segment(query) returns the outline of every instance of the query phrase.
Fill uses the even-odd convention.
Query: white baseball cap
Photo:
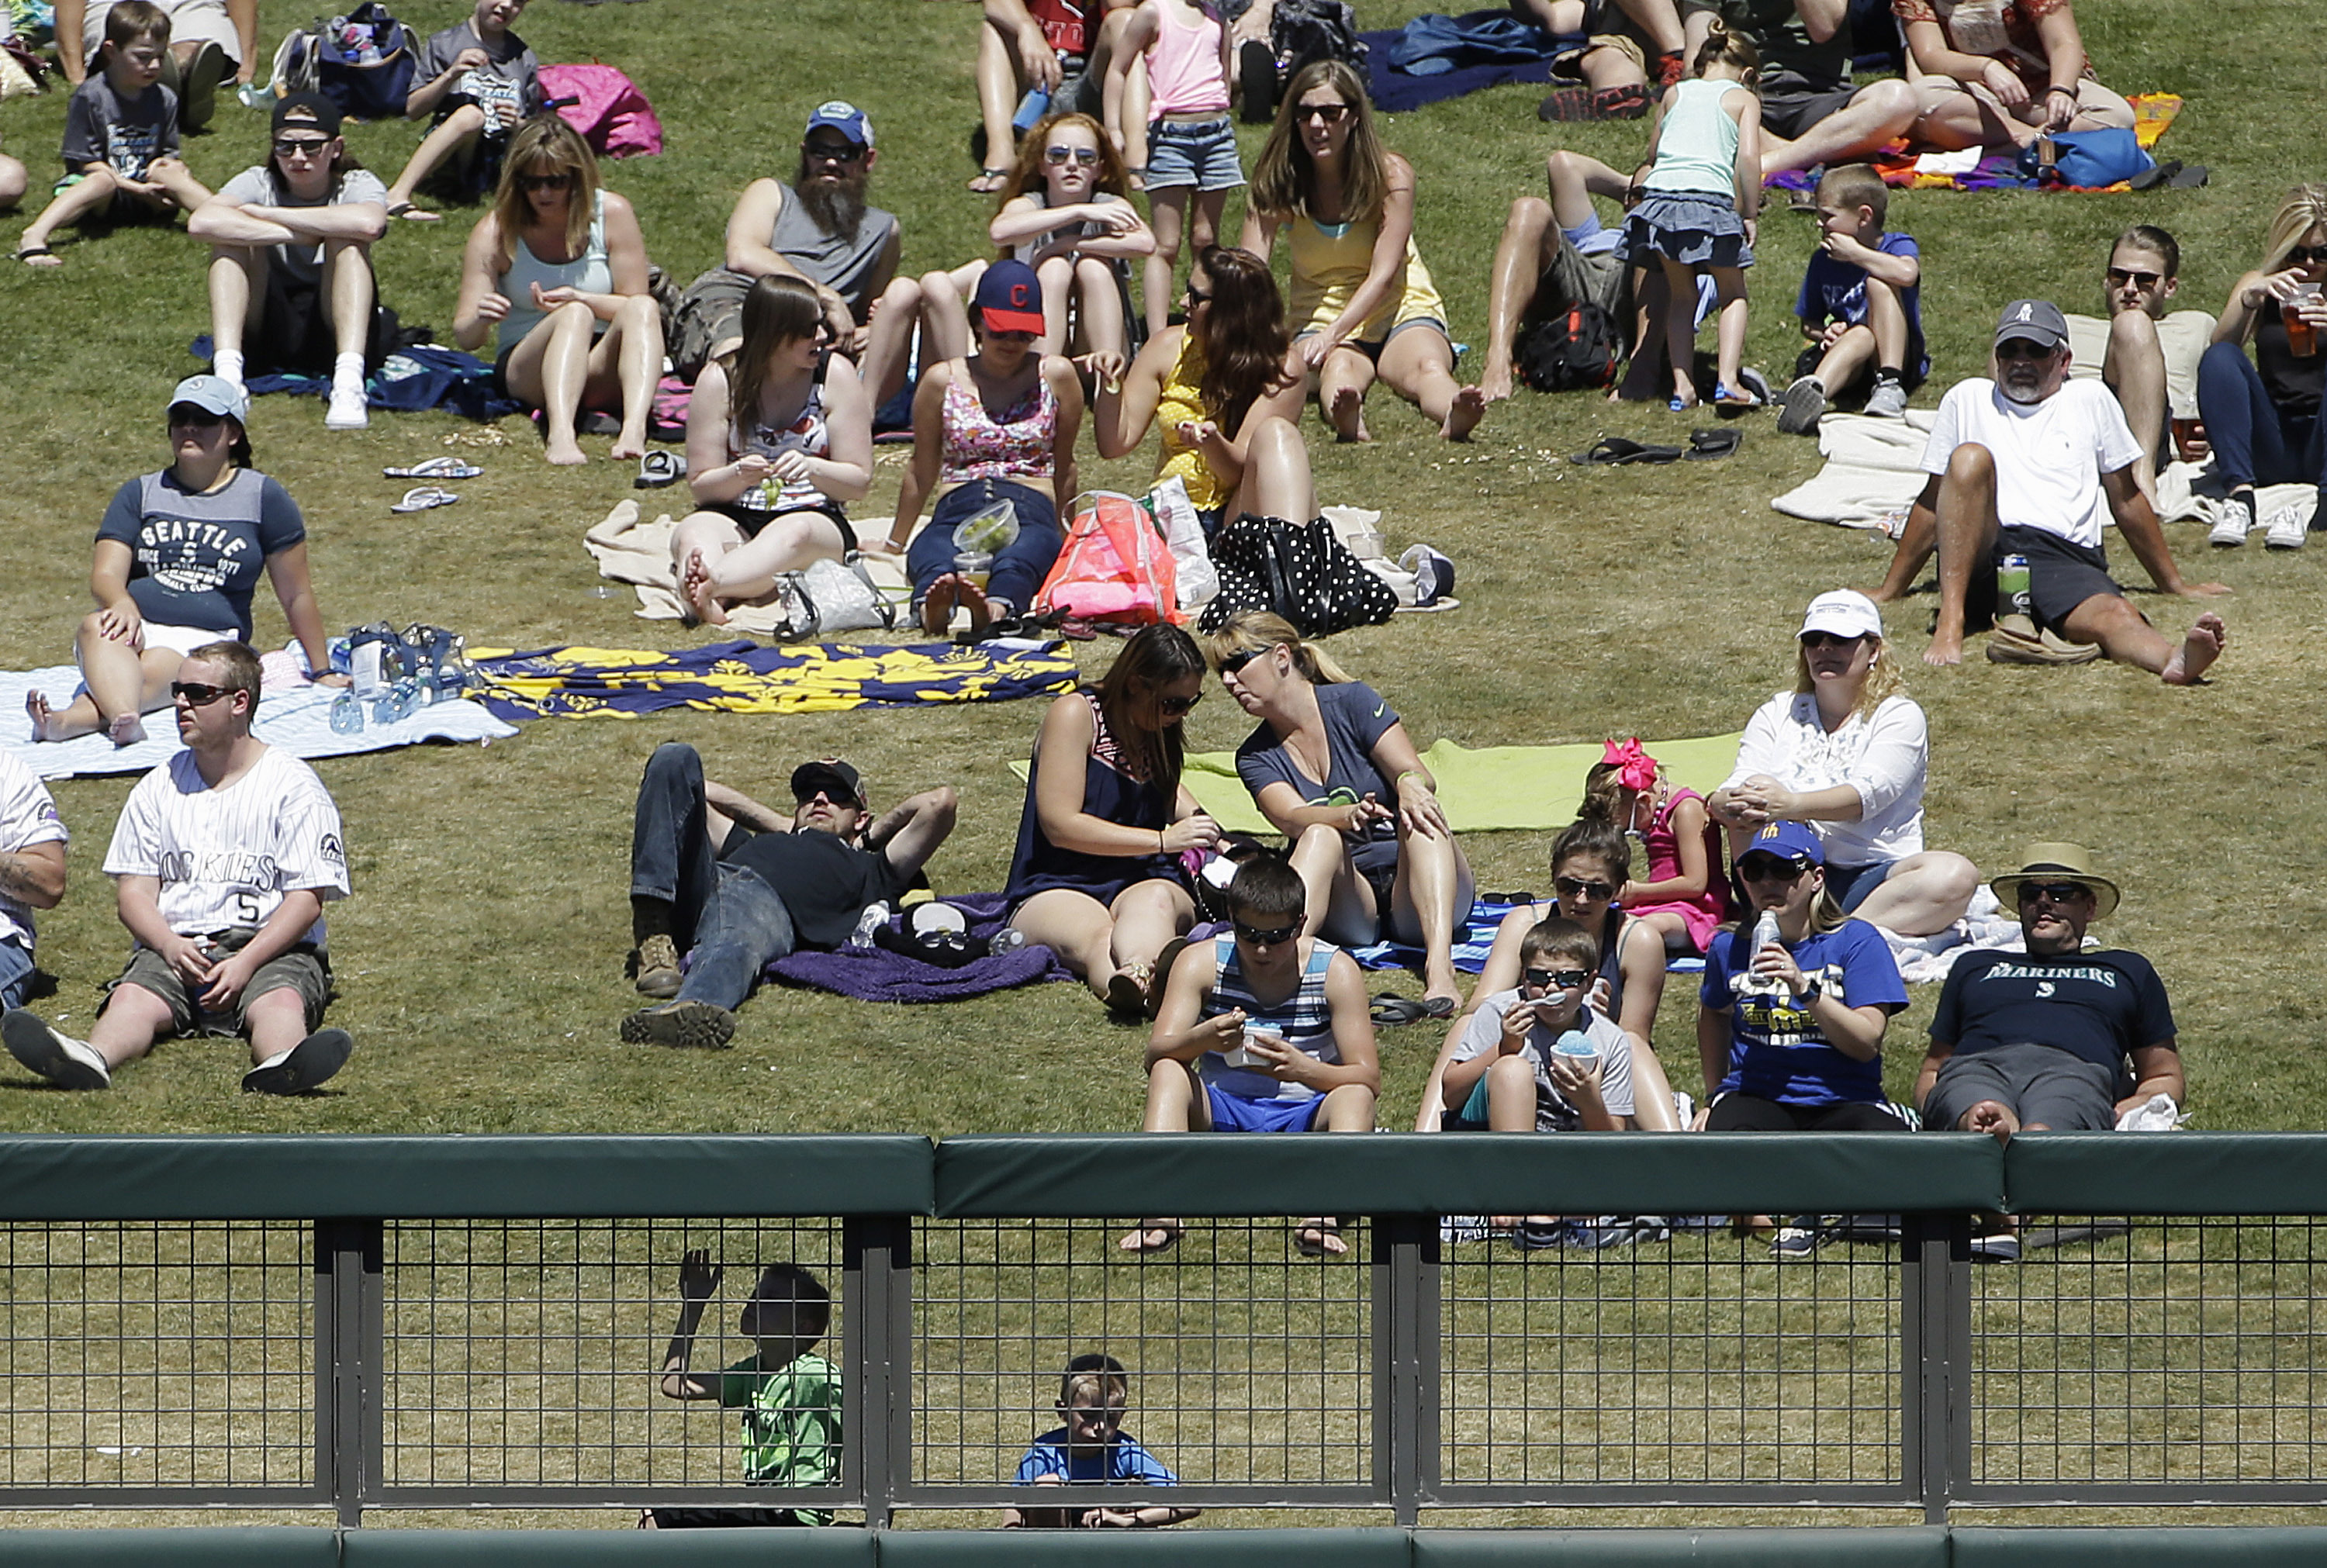
[[[1819,631],[1844,638],[1883,638],[1883,625],[1879,611],[1872,600],[1858,591],[1835,590],[1817,596],[1808,606],[1798,637]]]

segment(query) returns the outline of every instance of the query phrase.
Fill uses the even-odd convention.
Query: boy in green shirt
[[[707,1377],[688,1371],[695,1334],[723,1273],[702,1248],[686,1253],[679,1275],[680,1313],[664,1363],[659,1388],[666,1396],[684,1400],[716,1400],[722,1407],[743,1410],[742,1451],[745,1480],[751,1484],[804,1487],[836,1485],[839,1476],[842,1396],[836,1369],[813,1350],[829,1328],[829,1293],[809,1272],[788,1262],[764,1268],[741,1315],[740,1332],[755,1342],[755,1353]],[[819,1509],[664,1507],[643,1512],[640,1529],[827,1525],[832,1512]]]

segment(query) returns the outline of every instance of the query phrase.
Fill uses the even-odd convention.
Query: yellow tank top
[[[1305,213],[1296,213],[1288,225],[1291,266],[1290,313],[1296,335],[1325,330],[1336,320],[1368,275],[1379,228],[1379,219],[1350,222],[1336,238]],[[1445,322],[1444,307],[1409,235],[1406,251],[1403,288],[1348,336],[1370,343],[1379,343],[1396,327],[1420,319]]]
[[[1185,332],[1178,356],[1164,377],[1155,413],[1162,434],[1162,459],[1156,476],[1159,481],[1174,475],[1182,479],[1192,505],[1208,511],[1226,506],[1229,492],[1210,469],[1200,452],[1182,440],[1177,427],[1183,422],[1202,420],[1211,416],[1202,403],[1200,385],[1207,366],[1201,348],[1192,332]]]

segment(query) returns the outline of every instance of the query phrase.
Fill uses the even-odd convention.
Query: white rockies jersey
[[[46,842],[65,843],[69,836],[48,790],[34,773],[12,752],[0,748],[0,851],[14,852]],[[17,940],[29,947],[34,938],[32,910],[21,903],[0,893],[0,940]]]
[[[108,875],[158,877],[160,914],[173,931],[191,937],[266,923],[290,891],[311,890],[326,902],[349,891],[341,824],[335,805],[312,767],[285,752],[270,747],[249,770],[224,789],[212,789],[201,779],[192,752],[183,751],[141,779],[124,806],[103,867]],[[325,938],[320,918],[304,938],[320,945]]]

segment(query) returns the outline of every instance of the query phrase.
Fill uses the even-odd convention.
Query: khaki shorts
[[[107,999],[120,985],[134,985],[164,1001],[170,1009],[173,1034],[234,1036],[247,1033],[247,1012],[250,1003],[274,990],[288,988],[297,991],[304,1007],[305,1029],[311,1032],[319,1025],[332,994],[327,954],[312,945],[302,942],[260,966],[230,1012],[218,1013],[201,1010],[195,995],[158,951],[141,946],[136,948],[123,973],[106,987]],[[212,951],[221,955],[237,951],[257,935],[256,929],[237,928],[211,938]]]

